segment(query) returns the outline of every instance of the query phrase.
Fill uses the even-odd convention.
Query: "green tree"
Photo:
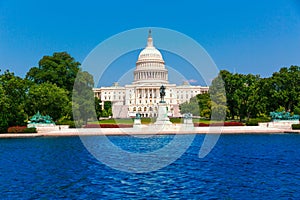
[[[1,111],[1,119],[3,124],[7,124],[9,126],[21,125],[25,125],[26,123],[27,116],[24,110],[26,98],[26,93],[28,89],[29,85],[28,81],[25,80],[19,77],[14,75],[14,73],[10,72],[7,70],[1,75],[0,76],[0,83],[1,87],[0,91],[1,99],[0,103]]]
[[[300,87],[300,67],[296,66],[291,66],[290,68],[286,68],[286,67],[280,69],[280,71],[278,72],[273,73],[272,77],[270,78],[268,88],[270,92],[270,96],[269,100],[272,102],[269,106],[269,110],[273,109],[273,111],[280,107],[280,106],[284,107],[286,111],[293,112],[295,107],[298,106],[299,102]]]
[[[191,113],[195,116],[199,116],[207,118],[210,118],[211,114],[211,102],[209,93],[205,93],[203,94],[199,94],[196,96],[191,98],[189,102],[187,102],[180,104],[180,111],[182,114],[185,113]]]
[[[31,68],[25,77],[38,84],[49,82],[57,85],[57,86],[66,90],[69,92],[69,97],[71,97],[73,87],[76,76],[79,70],[80,63],[78,62],[66,52],[59,52],[54,54],[51,56],[44,56],[39,62],[39,66]]]
[[[246,117],[248,119],[251,117],[256,117],[261,114],[266,113],[267,101],[267,95],[268,91],[264,89],[266,86],[266,80],[262,79],[257,75],[247,74],[248,75],[240,74],[236,74],[238,73],[233,74],[223,69],[220,73],[221,76],[224,81],[224,84],[226,93],[228,112],[228,116],[233,120],[237,115],[240,120],[242,120]]]
[[[87,72],[85,71],[79,71],[75,80],[74,85],[72,98],[72,102],[73,116],[75,120],[77,126],[81,126],[82,124],[86,124],[89,119],[94,120],[92,121],[97,120],[95,110],[95,101],[94,94],[92,90],[94,83],[93,76]]]
[[[60,88],[55,84],[50,83],[48,82],[44,82],[46,83],[37,84],[33,84],[30,88],[28,92],[28,96],[26,104],[26,112],[31,116],[35,114],[36,112],[40,111],[40,113],[44,115],[48,115],[52,117],[54,121],[56,121],[66,115],[70,108],[70,103],[68,97],[68,92],[62,88]]]
[[[0,133],[7,132],[8,124],[8,120],[7,116],[9,108],[8,101],[8,99],[6,95],[2,85],[0,85],[0,111],[1,109],[0,116]]]
[[[105,113],[103,113],[103,115],[101,116],[106,117],[112,116],[112,102],[110,101],[105,101],[104,103],[104,107]]]
[[[239,74],[240,84],[239,88],[235,91],[235,99],[237,100],[237,104],[239,119],[243,120],[246,116],[247,120],[251,117],[256,117],[260,110],[261,109],[258,103],[259,99],[258,87],[257,85],[260,79],[259,76],[257,76],[250,74],[247,75]]]
[[[181,104],[180,105],[180,110],[181,114],[188,113],[190,113],[194,115],[195,116],[199,116],[200,114],[199,107],[197,99],[197,97],[192,97],[189,102],[185,102]]]
[[[222,121],[226,119],[226,115],[228,111],[228,109],[226,105],[226,95],[225,84],[221,73],[219,73],[217,77],[213,80],[209,90],[210,91],[211,105],[211,119],[214,120],[218,120]]]
[[[236,73],[235,75],[225,70],[221,70],[220,73],[220,77],[221,75],[223,82],[224,80],[224,84],[226,96],[227,105],[229,112],[228,111],[228,116],[232,119],[234,119],[238,112],[237,101],[238,96],[236,96],[235,92],[239,87],[241,83],[240,82],[239,77]]]
[[[211,105],[212,103],[210,98],[210,94],[209,93],[205,93],[203,94],[199,94],[196,96],[197,100],[199,106],[200,116],[207,118],[210,118],[211,116]]]
[[[101,104],[101,100],[99,98],[95,97],[94,98],[95,104],[95,108],[97,119],[99,120],[101,116],[102,107]]]

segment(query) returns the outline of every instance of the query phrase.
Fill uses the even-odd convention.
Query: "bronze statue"
[[[165,90],[166,88],[162,85],[160,88],[160,94],[161,102],[164,102]]]

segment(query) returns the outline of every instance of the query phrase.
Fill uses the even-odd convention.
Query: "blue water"
[[[99,162],[86,150],[78,137],[15,139],[0,139],[0,199],[56,199],[60,198],[79,199],[114,199],[118,198],[129,199],[163,199],[167,198],[190,199],[300,199],[300,135],[222,135],[215,147],[209,155],[201,159],[197,156],[203,140],[204,135],[197,135],[189,149],[174,163],[157,171],[146,173],[128,173],[114,170]],[[163,136],[142,139],[128,136],[111,136],[110,140],[127,148],[141,148],[137,143],[148,141],[153,145],[153,140],[160,145],[170,141],[170,136]]]

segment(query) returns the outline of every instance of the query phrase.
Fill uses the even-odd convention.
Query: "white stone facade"
[[[189,101],[189,99],[199,94],[208,92],[208,87],[198,86],[191,86],[186,81],[183,85],[177,86],[174,84],[170,84],[168,80],[168,70],[166,69],[164,60],[159,50],[156,49],[153,44],[153,41],[150,30],[146,48],[141,51],[136,62],[136,68],[134,71],[134,79],[131,85],[120,86],[116,83],[110,87],[102,87],[93,89],[95,96],[99,98],[102,102],[109,101],[113,102],[112,103],[113,118],[120,118],[135,117],[136,113],[140,113],[142,117],[157,117],[158,105],[160,98],[159,89],[163,84],[166,88],[166,95],[164,99],[166,103],[168,111],[168,116],[173,117],[179,117],[181,116],[179,108],[179,104]]]

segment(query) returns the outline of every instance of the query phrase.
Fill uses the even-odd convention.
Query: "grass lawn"
[[[97,121],[88,122],[88,124],[123,124],[133,124],[134,120],[133,118],[123,118],[121,119],[108,119]],[[208,119],[193,119],[193,122],[196,123],[204,123],[206,124],[215,123],[218,121],[211,121]],[[141,120],[142,124],[148,124],[156,122],[154,118],[142,118]],[[183,123],[183,118],[170,118],[170,120],[171,122],[176,124],[177,123]]]
[[[88,124],[98,124],[96,123],[103,124],[133,124],[133,119],[129,118],[125,118],[127,119],[108,119],[97,121],[88,122]]]

